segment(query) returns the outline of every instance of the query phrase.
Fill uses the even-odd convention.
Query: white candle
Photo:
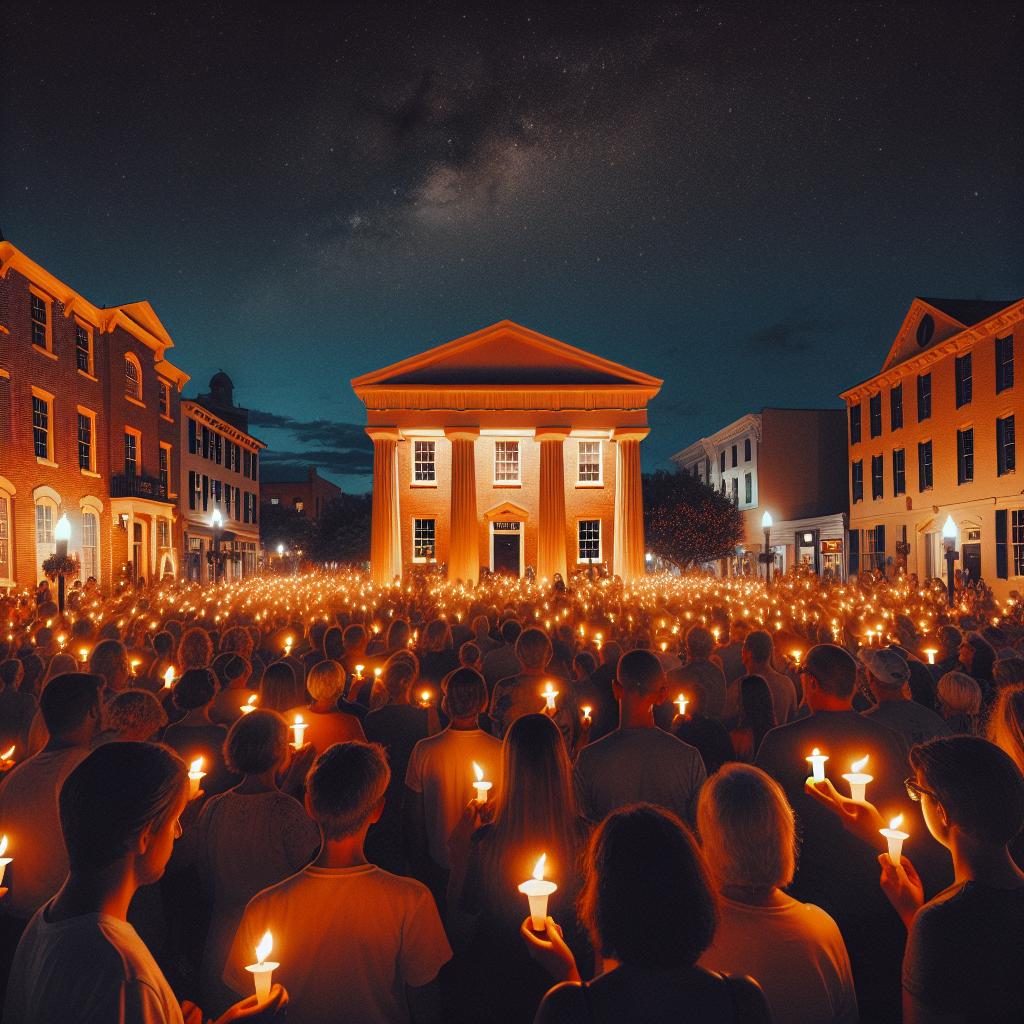
[[[887,839],[890,863],[894,866],[899,866],[903,842],[910,836],[899,829],[903,819],[902,813],[890,820],[888,828],[884,828],[878,831]]]
[[[206,773],[202,770],[204,761],[203,757],[199,757],[191,762],[188,775],[190,788],[189,795],[189,799],[193,798],[198,794],[201,781]]]
[[[825,771],[824,767],[825,763],[828,759],[828,755],[822,755],[816,746],[810,755],[805,759],[812,765],[812,781],[817,782],[824,781],[825,777]]]
[[[89,652],[88,648],[82,647],[79,651],[81,664],[85,665],[88,658]]]
[[[686,712],[686,708],[689,702],[684,694],[680,693],[675,702],[678,707],[678,713],[680,717],[685,717]]]
[[[929,665],[935,665],[935,656],[937,652],[937,649],[932,648],[926,648],[923,653],[927,656],[927,661]]]
[[[171,688],[175,680],[175,671],[173,667],[168,667],[164,674],[164,688]]]
[[[521,883],[517,889],[528,897],[532,929],[537,932],[546,931],[546,923],[548,899],[557,889],[557,884],[544,880],[544,871],[546,859],[546,854],[542,854],[534,868],[533,878]]]
[[[9,762],[13,763],[13,755],[17,745],[12,745],[11,747],[0,755],[0,762],[5,764]]]
[[[253,974],[257,1005],[262,1006],[268,1001],[270,992],[273,971],[279,967],[279,963],[265,960],[272,950],[272,933],[268,930],[265,934],[256,948],[257,964],[248,965],[244,968]]]
[[[799,666],[802,655],[802,650],[793,650],[791,653],[795,666]]]
[[[473,761],[472,765],[476,780],[473,784],[476,791],[476,799],[477,803],[482,804],[486,803],[488,799],[488,793],[492,787],[492,782],[483,780],[483,771],[477,763]]]
[[[363,681],[363,674],[365,667],[363,664],[357,664],[355,667],[355,681]]]
[[[285,639],[284,649],[284,653],[285,657],[289,657],[293,646],[293,639],[289,637]]]
[[[5,833],[0,840],[0,883],[1,885],[7,865],[14,859],[5,856],[8,844],[8,840]]]
[[[588,723],[592,722],[592,706],[586,705],[581,707],[582,713],[582,717],[583,721]]]
[[[304,721],[301,715],[297,714],[291,727],[294,734],[293,746],[297,751],[303,746],[304,738],[304,733],[308,726]]]
[[[852,800],[864,802],[866,785],[873,780],[872,775],[862,773],[869,759],[867,755],[860,760],[852,763],[850,772],[842,776],[849,783]]]
[[[250,696],[245,704],[241,705],[239,709],[243,715],[250,713],[256,709],[256,702],[259,696],[255,693]]]
[[[379,667],[374,669],[374,674],[375,682],[379,681],[382,675],[383,669]]]
[[[430,690],[425,689],[420,692],[420,699],[419,703],[422,708],[429,708],[431,705],[431,701],[432,695]]]
[[[556,710],[555,698],[558,696],[558,691],[554,690],[552,683],[548,681],[545,688],[542,692],[542,696],[544,697],[546,702],[544,711],[552,711]]]
[[[139,659],[131,659],[131,674],[133,677],[136,676],[136,671],[141,662]]]

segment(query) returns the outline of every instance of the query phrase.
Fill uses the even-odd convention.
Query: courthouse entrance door
[[[491,527],[491,570],[496,573],[502,573],[519,577],[522,573],[522,523],[517,521],[508,521],[504,522],[492,522]]]

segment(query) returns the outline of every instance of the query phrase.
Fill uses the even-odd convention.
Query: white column
[[[613,439],[617,445],[616,462],[613,574],[628,582],[643,576],[645,571],[645,545],[641,467],[639,444],[649,433],[649,428],[627,427],[613,430]]]
[[[545,427],[536,429],[536,439],[540,445],[540,472],[537,574],[540,579],[552,580],[557,572],[563,579],[567,578],[565,486],[564,481],[564,442],[571,429],[567,427]]]
[[[373,441],[374,451],[371,535],[371,575],[373,582],[379,585],[386,585],[402,575],[402,565],[397,444],[400,436],[397,428],[368,428],[367,432]]]
[[[448,558],[448,579],[475,585],[479,575],[479,530],[475,470],[475,442],[480,433],[477,427],[445,428],[445,435],[451,443],[452,448]]]

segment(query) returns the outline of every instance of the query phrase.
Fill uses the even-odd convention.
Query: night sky
[[[1002,2],[650,4],[376,3],[120,4],[8,3],[0,17],[0,230],[28,254],[99,305],[148,298],[176,341],[170,358],[192,375],[190,397],[221,367],[236,381],[236,401],[253,409],[252,430],[273,446],[266,462],[314,462],[349,490],[368,489],[371,452],[348,379],[505,317],[666,379],[653,405],[645,468],[748,411],[772,405],[838,406],[837,392],[876,372],[914,295],[1015,299],[1024,293],[1024,155],[1021,16]]]

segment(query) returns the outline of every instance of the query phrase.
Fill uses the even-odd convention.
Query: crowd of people
[[[943,587],[904,576],[839,583],[791,575],[772,581],[655,574],[630,586],[612,578],[547,581],[492,579],[471,588],[423,576],[376,588],[362,573],[344,571],[261,577],[209,589],[178,582],[104,595],[93,586],[72,588],[63,614],[46,589],[0,598],[0,976],[6,1022],[394,1021],[511,1022],[681,1021],[794,1023],[1024,1021],[1024,609],[1017,593],[1001,605],[980,589],[960,590],[950,607]],[[523,893],[544,890],[545,908]]]

